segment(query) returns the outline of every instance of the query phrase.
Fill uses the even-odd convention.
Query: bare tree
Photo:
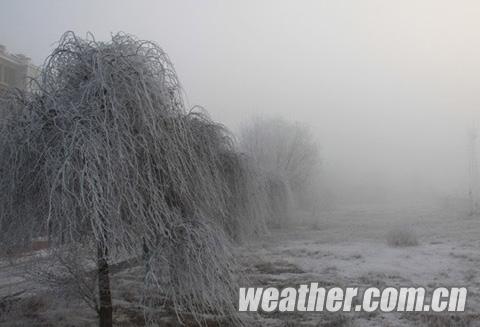
[[[241,130],[240,141],[241,150],[245,152],[252,157],[256,164],[276,179],[283,182],[286,186],[287,191],[291,191],[296,201],[301,201],[307,197],[307,193],[312,191],[311,186],[317,175],[320,164],[318,147],[308,127],[299,123],[292,123],[280,118],[274,119],[255,119]]]

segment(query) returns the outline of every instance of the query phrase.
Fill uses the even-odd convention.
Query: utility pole
[[[479,195],[480,191],[479,184],[479,179],[477,146],[477,142],[478,134],[475,124],[470,130],[468,134],[469,148],[469,191],[470,211],[470,215],[475,216],[480,216],[480,210]]]

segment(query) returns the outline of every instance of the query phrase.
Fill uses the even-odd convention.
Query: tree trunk
[[[99,327],[113,327],[113,318],[112,301],[110,285],[110,281],[108,259],[108,252],[106,248],[100,244],[97,245],[97,262],[98,276],[99,298]]]

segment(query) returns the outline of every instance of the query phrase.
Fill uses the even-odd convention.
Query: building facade
[[[4,45],[0,45],[0,91],[9,88],[16,88],[28,91],[33,91],[32,83],[30,83],[31,79],[38,77],[40,69],[33,65],[28,57],[22,54],[12,54],[8,53],[6,48]]]

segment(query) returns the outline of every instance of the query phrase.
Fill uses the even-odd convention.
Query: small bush
[[[389,246],[395,247],[399,247],[416,246],[419,244],[417,235],[412,229],[405,227],[396,227],[388,232],[386,239]]]

